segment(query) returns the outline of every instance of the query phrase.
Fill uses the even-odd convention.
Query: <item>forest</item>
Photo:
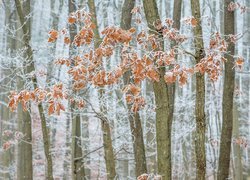
[[[0,0],[0,180],[88,180],[93,179],[112,180],[250,180],[250,4],[250,0],[67,0]]]

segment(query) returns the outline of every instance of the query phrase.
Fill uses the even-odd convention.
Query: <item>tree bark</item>
[[[242,160],[242,154],[240,144],[234,143],[233,146],[233,152],[234,158],[233,158],[235,162],[234,169],[234,179],[241,180],[243,180]],[[237,139],[240,138],[239,127],[239,115],[236,105],[235,107],[236,103],[235,101],[233,107],[233,137]]]
[[[164,67],[158,69],[160,76],[160,82],[153,82],[153,87],[155,96],[156,110],[156,133],[157,149],[158,175],[161,175],[163,180],[167,180],[172,178],[171,175],[171,130],[172,122],[169,118],[170,110],[169,103],[168,87],[164,81],[165,69]],[[155,21],[160,19],[157,7],[156,0],[143,0],[143,5],[149,29],[152,34],[154,32],[150,30],[155,30],[157,31],[153,25]],[[164,45],[165,44],[161,43],[161,48],[164,49]]]
[[[26,75],[30,76],[31,73],[35,73],[32,76],[33,77],[28,77],[27,81],[31,80],[33,84],[33,88],[35,89],[38,87],[37,84],[37,78],[35,72],[35,67],[33,59],[33,52],[30,43],[31,38],[30,23],[30,18],[26,23],[25,20],[25,16],[20,0],[15,0],[15,3],[22,28],[24,36],[24,42],[26,49],[27,47],[26,54],[27,59],[24,63],[24,67],[25,75]],[[52,158],[50,152],[50,141],[48,133],[47,125],[46,124],[46,120],[42,104],[38,104],[38,109],[41,121],[42,130],[44,147],[44,152],[46,157],[47,163],[47,179],[52,180],[53,178],[53,169]],[[29,137],[28,142],[31,142],[31,119],[29,114],[27,113],[25,119],[24,117],[24,121],[26,121],[27,126],[27,130],[30,134],[30,139]],[[28,6],[25,6],[25,8],[30,7],[30,1],[28,0],[27,3]],[[30,12],[30,8],[29,8],[25,10],[28,15]],[[30,152],[29,157],[31,153],[32,155],[32,150],[33,149],[29,148]],[[28,160],[24,158],[25,162],[25,164]],[[30,170],[29,168],[27,171]]]
[[[72,122],[72,170],[72,179],[77,180],[84,179],[85,174],[84,169],[84,165],[83,160],[81,157],[83,156],[81,142],[81,120],[79,112],[78,113],[75,109],[76,106],[74,102],[71,107],[71,111],[72,115],[71,114]],[[71,24],[69,27],[70,38],[71,42],[73,42],[74,38],[77,34],[77,28],[76,24]],[[75,11],[76,11],[76,4],[75,0],[70,0],[68,1],[69,9],[69,14]],[[69,53],[70,59],[73,59],[76,54],[76,49],[73,49],[73,47],[70,47]],[[77,91],[73,91],[74,94],[77,94]]]
[[[143,130],[141,124],[141,120],[140,116],[138,112],[134,113],[132,112],[128,114],[131,132],[132,134],[133,147],[135,160],[136,171],[136,175],[137,177],[141,175],[142,174],[147,173],[147,168],[145,152],[145,148],[143,134]],[[124,5],[123,3],[121,22],[120,26],[122,29],[129,30],[131,27],[132,14],[131,11],[134,8],[135,4],[135,0],[125,0]],[[132,82],[131,78],[130,80],[131,73],[130,71],[125,73],[123,77],[123,81],[125,86]],[[132,105],[128,104],[127,103],[128,111],[130,111]]]
[[[235,78],[234,60],[233,56],[234,56],[235,47],[234,43],[230,42],[229,41],[228,48],[228,53],[225,54],[225,58],[228,60],[225,63],[224,83],[223,92],[223,100],[222,105],[223,117],[222,130],[220,144],[219,163],[218,172],[217,176],[218,180],[224,180],[228,178],[229,178],[230,157],[231,151],[232,132],[233,124],[233,102],[234,98]],[[224,0],[224,30],[225,36],[226,36],[230,34],[235,34],[234,16],[235,11],[228,11],[228,7],[229,3],[234,2],[231,0]]]
[[[1,82],[0,93],[1,91],[0,100],[1,104],[0,105],[0,133],[0,147],[3,147],[3,144],[8,142],[9,141],[11,137],[8,136],[4,134],[4,131],[8,130],[12,131],[15,130],[14,123],[14,119],[11,113],[10,114],[10,110],[7,106],[6,102],[8,102],[8,96],[9,92],[11,89],[11,85],[13,84],[12,80],[13,76],[11,71],[9,70],[14,67],[12,67],[12,62],[9,61],[10,58],[12,58],[14,53],[16,49],[15,43],[15,39],[11,37],[11,35],[10,31],[16,30],[15,29],[16,24],[13,20],[13,16],[15,16],[15,11],[12,7],[11,9],[11,4],[9,1],[5,1],[5,20],[4,25],[9,28],[11,30],[7,30],[4,34],[6,38],[5,45],[6,48],[1,50],[3,54],[6,58],[6,60],[2,59],[1,61],[0,76],[2,80]],[[13,178],[13,175],[10,170],[13,163],[14,158],[13,153],[14,155],[15,146],[10,146],[10,148],[3,150],[0,154],[0,165],[2,168],[0,171],[0,176],[4,179],[9,179]]]
[[[173,84],[168,85],[168,89],[169,103],[169,120],[171,123],[172,125],[174,118],[174,114],[176,90],[176,83],[171,83]],[[174,23],[173,24],[173,28],[180,30],[180,24],[181,14],[182,4],[182,0],[174,0],[173,18]],[[174,41],[172,41],[171,44],[171,48],[174,48],[176,46],[176,42]],[[178,59],[178,55],[175,55],[176,62]],[[170,65],[170,69],[173,68],[173,65]],[[172,134],[176,133],[174,132],[174,130]],[[185,147],[184,145],[183,147]]]
[[[110,127],[106,114],[107,116],[107,109],[106,104],[103,100],[105,94],[105,90],[103,87],[101,90],[100,88],[98,92],[99,94],[99,101],[101,114],[104,116],[104,119],[101,119],[101,123],[103,134],[104,155],[106,166],[107,179],[112,180],[116,177],[116,171],[115,166],[116,168],[114,153],[112,143],[112,139],[111,134]],[[93,21],[96,26],[96,27],[94,30],[94,45],[95,49],[99,47],[101,40],[98,29],[97,17],[96,14],[95,5],[95,1],[93,0],[88,0],[88,4],[90,11],[92,14]]]
[[[32,147],[32,122],[30,114],[28,111],[23,111],[22,107],[19,103],[17,112],[18,122],[18,129],[24,136],[18,144],[17,161],[17,177],[21,180],[29,179],[33,180],[33,167],[32,163],[33,161],[32,156],[33,158]],[[26,80],[22,78],[18,78],[17,81],[17,89],[21,91],[24,87],[25,81]],[[24,31],[23,30],[23,34],[17,32],[17,38],[18,38],[22,39],[23,42],[25,37],[21,38],[24,33]],[[26,2],[23,6],[26,4],[26,8],[29,12],[30,7],[28,3]],[[18,49],[19,48],[23,47],[23,44],[19,43],[16,45]],[[17,26],[22,26],[22,21],[18,20],[20,21],[17,21]],[[29,33],[30,31],[30,23],[26,25],[28,29]],[[20,16],[18,10],[17,6],[16,8],[17,12],[17,16]],[[25,11],[27,16],[28,12]],[[19,6],[21,7],[21,3]]]
[[[201,180],[205,180],[206,170],[206,159],[205,138],[206,127],[205,110],[205,84],[204,73],[203,75],[199,72],[197,73],[196,74],[196,98],[195,109],[196,125],[195,142],[196,164],[196,179]],[[199,22],[197,24],[194,28],[194,33],[195,39],[194,37],[195,49],[195,57],[196,63],[199,63],[204,56],[204,51],[203,36],[201,23],[200,6],[199,0],[191,0],[191,4],[192,14],[194,18]]]

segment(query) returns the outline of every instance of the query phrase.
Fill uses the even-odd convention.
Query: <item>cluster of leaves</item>
[[[134,85],[134,84],[130,84],[126,86],[123,91],[126,93],[126,100],[128,104],[132,104],[132,108],[130,109],[134,112],[138,112],[137,111],[145,106],[145,102],[144,98],[140,95],[141,89],[137,86]]]
[[[181,86],[185,85],[189,76],[199,72],[202,74],[207,73],[209,77],[212,81],[216,81],[222,72],[223,64],[226,60],[223,56],[227,49],[228,43],[219,33],[215,33],[212,37],[208,48],[204,52],[205,54],[203,59],[192,67],[182,67],[177,63],[176,58],[179,52],[177,47],[188,39],[185,35],[179,33],[177,29],[173,28],[173,19],[166,19],[163,24],[159,19],[154,24],[155,28],[158,32],[149,34],[143,30],[138,33],[135,28],[125,30],[118,27],[106,27],[101,33],[103,37],[100,39],[94,39],[94,30],[95,26],[91,19],[91,14],[81,10],[70,14],[68,21],[69,24],[79,24],[83,26],[71,42],[66,28],[60,31],[50,30],[48,42],[55,42],[61,34],[64,38],[64,43],[76,47],[86,47],[89,49],[86,53],[78,54],[77,56],[69,58],[62,58],[55,61],[56,64],[65,65],[69,67],[68,74],[73,78],[73,90],[79,90],[83,89],[89,84],[93,85],[97,87],[101,87],[118,83],[122,76],[127,72],[131,72],[132,83],[125,87],[123,92],[126,94],[126,101],[133,106],[131,110],[135,112],[144,107],[145,101],[140,92],[140,85],[143,80],[147,79],[158,82],[161,79],[160,70],[163,67],[167,68],[164,77],[166,83],[174,83],[178,80]],[[65,96],[62,91],[62,84],[55,85],[51,92],[38,89],[34,91],[22,91],[18,94],[14,92],[11,93],[9,106],[13,111],[17,106],[18,101],[22,103],[24,110],[27,110],[29,100],[41,102],[48,98],[49,108],[49,114],[60,114],[61,110],[65,110],[64,106],[60,102]],[[116,48],[121,48],[121,62],[116,68],[109,70],[103,69],[103,59],[109,60]],[[161,47],[162,40],[174,41],[176,45],[171,49],[164,51]],[[194,27],[199,23],[194,17],[189,17],[183,20],[185,23]],[[138,46],[142,48],[144,54],[140,56],[136,48],[129,44],[134,39]],[[244,62],[242,58],[238,58],[234,64],[241,69]],[[234,43],[237,39],[235,35],[230,35],[228,41]],[[140,8],[134,8],[131,13],[140,13]],[[94,41],[100,41],[100,45],[94,48]],[[79,100],[78,106],[83,107],[85,103]]]
[[[60,84],[56,84],[52,89],[53,90],[48,91],[38,88],[37,88],[33,91],[24,90],[18,93],[12,91],[9,97],[9,102],[8,107],[13,111],[17,109],[18,103],[21,103],[24,111],[27,111],[29,106],[31,102],[42,103],[42,102],[46,102],[49,104],[48,109],[48,114],[50,115],[55,113],[60,116],[60,110],[65,111],[65,108],[63,104],[62,105],[62,100],[68,98],[68,94],[64,91],[63,90],[63,86],[61,82]],[[79,107],[82,107],[83,102],[79,101]]]

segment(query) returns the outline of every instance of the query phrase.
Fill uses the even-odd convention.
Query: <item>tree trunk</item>
[[[234,57],[235,45],[231,42],[229,42],[228,49],[228,53],[225,54],[225,58],[228,60],[225,63],[225,68],[223,94],[223,100],[222,105],[223,117],[222,130],[220,144],[219,162],[218,173],[218,177],[217,175],[218,180],[224,180],[228,178],[229,178],[230,157],[231,149],[232,130],[233,122],[233,105],[235,82],[235,77],[234,60],[233,55]],[[230,34],[235,34],[234,15],[234,11],[228,11],[228,6],[230,2],[234,2],[231,0],[224,0],[224,30],[225,36],[226,36]]]
[[[195,142],[196,164],[196,179],[201,180],[205,180],[206,170],[206,159],[205,138],[206,127],[205,110],[205,82],[204,75],[203,75],[199,72],[197,73],[196,74],[196,100],[195,109],[196,125]],[[194,33],[195,39],[194,37],[195,49],[195,57],[196,63],[199,63],[204,56],[204,51],[203,36],[201,23],[200,6],[199,0],[191,0],[191,3],[192,15],[198,22],[198,23],[194,28]]]
[[[11,31],[14,31],[16,27],[15,28],[16,23],[13,20],[13,16],[15,16],[15,11],[12,7],[10,2],[6,0],[5,5],[5,20],[4,25],[9,28],[11,30],[7,30],[4,34],[6,38],[5,44],[6,48],[2,50],[3,55],[6,57],[1,60],[0,76],[2,80],[1,82],[0,93],[1,91],[0,100],[1,101],[0,108],[0,118],[1,116],[0,125],[1,128],[0,133],[0,147],[3,147],[3,144],[8,142],[9,141],[11,137],[8,136],[4,134],[4,131],[8,130],[12,131],[15,130],[14,124],[15,125],[14,119],[11,113],[10,114],[10,110],[7,106],[6,102],[8,102],[8,96],[9,92],[11,89],[13,75],[10,74],[12,73],[9,68],[13,68],[12,66],[12,62],[9,61],[10,58],[12,58],[14,53],[16,49],[15,43],[15,39],[11,36]],[[13,163],[14,158],[13,153],[14,155],[15,146],[10,146],[10,148],[3,150],[0,154],[0,165],[2,168],[0,171],[0,176],[4,179],[9,179],[13,178],[13,175],[10,170]],[[5,53],[4,55],[4,51],[5,49]]]
[[[99,89],[99,101],[101,114],[104,116],[104,119],[101,119],[101,123],[102,127],[103,135],[104,155],[106,166],[107,179],[112,180],[116,177],[116,173],[115,166],[116,168],[115,161],[114,152],[113,150],[111,133],[110,128],[110,126],[106,114],[107,116],[107,111],[106,104],[103,100],[105,94],[105,90],[103,86],[102,89]],[[88,0],[88,4],[90,11],[92,14],[93,21],[96,26],[96,27],[94,30],[94,45],[95,49],[99,47],[101,41],[99,40],[101,39],[99,34],[98,27],[96,12],[95,7],[95,1],[93,0]]]
[[[234,158],[233,158],[235,162],[234,171],[234,179],[241,180],[243,180],[242,161],[242,156],[240,144],[236,143],[234,143],[233,146],[233,152]],[[234,104],[233,109],[233,137],[236,139],[240,138],[239,127],[239,114],[236,106]]]
[[[168,87],[164,81],[165,69],[164,67],[158,69],[160,76],[160,82],[153,82],[153,87],[155,96],[156,110],[156,132],[157,150],[158,172],[159,175],[161,175],[163,180],[167,180],[172,178],[171,175],[171,130],[172,122],[169,118],[170,111],[169,102]],[[153,25],[155,21],[160,19],[159,16],[156,1],[154,0],[143,0],[143,5],[148,25],[151,31],[156,29]],[[164,49],[163,43],[161,43],[161,48]]]
[[[177,28],[175,29],[180,30],[180,24],[181,14],[182,0],[174,0],[173,18],[174,24],[173,23],[173,28]],[[174,109],[175,101],[175,91],[176,87],[175,83],[168,85],[169,101],[169,121],[172,122],[173,122]],[[176,44],[176,42],[174,40],[171,44],[171,48],[173,48]],[[175,58],[177,61],[178,56],[176,54]],[[171,67],[172,69],[172,66]]]
[[[84,179],[85,174],[84,169],[84,165],[83,160],[81,157],[83,156],[82,152],[81,139],[81,120],[80,115],[75,108],[76,106],[74,102],[71,106],[71,110],[72,116],[71,115],[72,121],[72,153],[71,151],[72,157],[72,179],[77,180]],[[77,34],[77,29],[76,24],[72,24],[69,26],[70,38],[71,42],[73,42],[74,38]],[[68,1],[69,9],[69,14],[75,11],[76,11],[76,4],[75,0],[70,0]],[[76,49],[73,49],[73,47],[70,47],[69,54],[70,59],[73,59],[74,55],[76,55]],[[78,94],[74,91],[73,92],[74,94]],[[75,64],[73,63],[72,63],[70,64]]]
[[[29,179],[33,180],[33,167],[32,163],[33,161],[32,156],[33,158],[32,147],[32,123],[30,113],[27,111],[23,111],[21,104],[20,105],[19,103],[17,112],[18,124],[18,129],[24,136],[20,142],[18,143],[17,162],[17,177],[21,180]],[[21,78],[17,78],[17,89],[21,91],[24,87],[25,79]],[[24,32],[22,34],[18,32],[17,33],[17,39],[18,37],[24,41],[25,40],[21,38],[23,36]],[[30,8],[29,4],[26,2],[22,5],[27,7],[26,8],[28,11]],[[17,26],[22,26],[22,21],[17,21]],[[30,32],[30,24],[28,20],[28,22],[27,27]],[[17,48],[22,47],[21,43],[17,44]],[[17,16],[20,16],[18,10],[16,6],[17,12]],[[27,15],[29,13],[25,11]],[[21,3],[19,6],[21,7]]]
[[[24,36],[24,42],[26,49],[27,47],[26,54],[27,59],[24,63],[24,67],[25,75],[30,74],[35,71],[35,67],[33,59],[33,51],[30,45],[31,36],[30,23],[30,18],[29,20],[25,20],[25,15],[20,1],[19,0],[15,0],[15,2],[17,10],[18,15],[21,23]],[[47,179],[52,180],[53,178],[53,169],[52,158],[50,152],[50,141],[48,133],[47,125],[46,124],[46,120],[42,104],[38,104],[38,109],[41,121],[42,131],[43,136],[44,150],[47,162]],[[27,121],[22,125],[27,124],[27,130],[30,134],[30,139],[29,137],[28,142],[31,142],[31,121],[30,116],[27,111],[26,116],[23,121]],[[37,78],[35,74],[31,77],[28,77],[27,81],[32,81],[33,85],[33,88],[36,89],[37,87]],[[27,5],[25,5],[25,11],[28,15],[30,12],[30,0],[26,1]],[[29,155],[33,153],[30,147],[29,149],[31,151]],[[27,163],[27,159],[25,158],[24,157],[25,163]],[[29,168],[27,171],[30,170]]]
[[[72,117],[72,179],[77,180],[85,179],[84,178],[85,176],[83,159],[80,157],[84,156],[82,155],[81,138],[81,122],[80,115],[76,113],[75,117]],[[72,108],[72,112],[74,112],[73,110]]]
[[[67,115],[66,124],[66,141],[65,146],[66,148],[64,157],[63,168],[63,180],[68,180],[69,178],[70,173],[69,170],[69,162],[68,164],[70,157],[71,152],[70,149],[70,122],[71,118],[70,115]]]
[[[128,116],[129,118],[130,127],[132,135],[133,146],[135,161],[136,171],[136,175],[137,177],[141,175],[142,174],[147,173],[147,168],[145,152],[145,147],[143,137],[143,132],[141,124],[141,120],[140,116],[138,112],[134,113],[130,112]],[[133,9],[135,4],[135,0],[125,0],[124,5],[123,3],[121,22],[121,28],[127,30],[131,28],[131,24],[132,16],[131,10]],[[131,74],[131,72],[126,72],[123,77],[123,81],[125,86],[133,82],[130,78]],[[129,112],[131,108],[131,105],[127,104],[128,110]]]

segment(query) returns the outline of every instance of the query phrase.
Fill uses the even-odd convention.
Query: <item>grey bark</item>
[[[72,115],[71,114],[72,122],[72,145],[71,150],[72,166],[71,164],[72,172],[72,179],[77,180],[84,179],[85,176],[83,159],[81,158],[83,155],[81,143],[81,120],[80,115],[75,108],[76,107],[75,103],[72,103],[71,107],[71,111]],[[74,38],[77,34],[77,28],[76,24],[72,24],[69,26],[70,38],[71,42],[73,42]],[[69,0],[68,3],[69,14],[74,12],[75,10],[76,12],[76,4],[75,0]],[[73,58],[76,54],[76,48],[75,50],[72,43],[71,45],[69,55],[70,59],[74,59]],[[73,94],[77,94],[77,92],[73,90]],[[74,64],[73,62],[70,64]],[[73,65],[70,66],[73,67]]]
[[[24,63],[25,70],[24,68],[25,75],[26,75],[30,76],[31,72],[35,72],[35,67],[33,59],[33,51],[30,44],[31,37],[30,24],[30,18],[26,23],[25,20],[25,15],[20,1],[19,0],[15,0],[15,3],[17,10],[18,15],[22,26],[22,30],[24,35],[24,39],[23,39],[25,47],[27,48],[26,53],[26,60]],[[52,158],[50,152],[50,141],[48,133],[47,125],[46,124],[46,120],[42,104],[39,104],[38,107],[39,114],[41,121],[43,140],[44,147],[44,151],[47,162],[47,169],[46,167],[47,173],[47,179],[52,180],[53,178],[53,169]],[[31,142],[31,119],[29,114],[28,111],[25,115],[24,122],[26,122],[22,124],[27,124],[27,130],[30,134],[30,139],[29,137],[28,142]],[[27,81],[32,81],[33,85],[33,88],[36,89],[37,87],[37,78],[35,73],[31,76],[33,77],[28,77]],[[30,12],[30,1],[28,0],[26,5],[24,7],[29,9],[25,9],[25,11],[28,15]],[[31,153],[32,155],[32,149],[28,148],[31,152],[29,152],[29,158]],[[25,162],[26,164],[27,159],[24,158]],[[32,169],[27,169],[28,172]],[[26,152],[26,149],[23,151]]]
[[[160,76],[160,82],[154,82],[153,85],[156,107],[156,130],[157,152],[158,174],[161,175],[163,180],[168,180],[172,178],[171,167],[171,134],[172,122],[169,118],[170,110],[169,103],[168,87],[164,81],[165,69],[164,67],[158,69]],[[153,33],[152,29],[157,31],[153,25],[156,20],[160,20],[156,0],[143,0],[143,5],[146,18],[149,28],[150,28],[150,33]],[[164,49],[163,43],[161,43],[161,48]],[[160,37],[162,36],[160,33]]]
[[[233,107],[235,83],[235,77],[234,60],[233,55],[234,57],[235,45],[231,42],[229,42],[228,49],[228,53],[225,54],[225,59],[226,57],[227,61],[225,64],[224,82],[223,93],[222,111],[223,115],[222,131],[221,136],[220,144],[219,163],[217,178],[219,180],[224,180],[228,178],[229,178],[230,157],[231,151],[232,132],[233,124]],[[225,35],[234,34],[235,34],[235,27],[234,23],[235,11],[228,11],[228,6],[231,1],[232,3],[232,0],[224,0],[224,31]]]
[[[206,129],[205,108],[205,82],[204,73],[203,75],[199,72],[197,73],[196,74],[196,98],[195,109],[196,125],[195,142],[196,164],[196,179],[199,180],[205,180],[206,170],[206,156],[205,137]],[[191,0],[191,5],[192,13],[193,17],[197,20],[197,24],[194,28],[194,33],[195,39],[194,37],[195,51],[195,57],[196,63],[199,63],[204,57],[204,50],[203,37],[201,20],[200,5],[199,0]]]
[[[103,133],[103,140],[104,152],[104,156],[106,167],[107,179],[112,180],[116,177],[116,166],[114,152],[113,148],[112,141],[110,126],[109,122],[106,115],[107,115],[107,108],[106,103],[102,100],[104,99],[105,91],[104,87],[103,87],[98,90],[99,98],[100,110],[105,119],[101,119],[101,125]],[[96,17],[95,1],[93,0],[88,0],[88,5],[92,14],[93,21],[96,26],[96,28],[94,30],[94,45],[95,49],[99,47],[101,40],[98,29],[97,16]]]
[[[143,132],[141,124],[141,119],[139,113],[139,112],[134,113],[132,112],[128,114],[130,126],[132,136],[134,155],[135,159],[136,175],[137,177],[141,175],[142,174],[147,173],[147,168],[145,152],[145,147],[144,143]],[[125,0],[122,9],[122,14],[120,26],[122,29],[129,30],[131,27],[131,23],[132,17],[131,10],[134,8],[135,4],[135,0]],[[123,78],[124,86],[128,85],[128,84],[132,83],[131,76],[131,72],[129,71],[124,74]],[[129,112],[131,108],[131,105],[127,104],[128,110]]]

